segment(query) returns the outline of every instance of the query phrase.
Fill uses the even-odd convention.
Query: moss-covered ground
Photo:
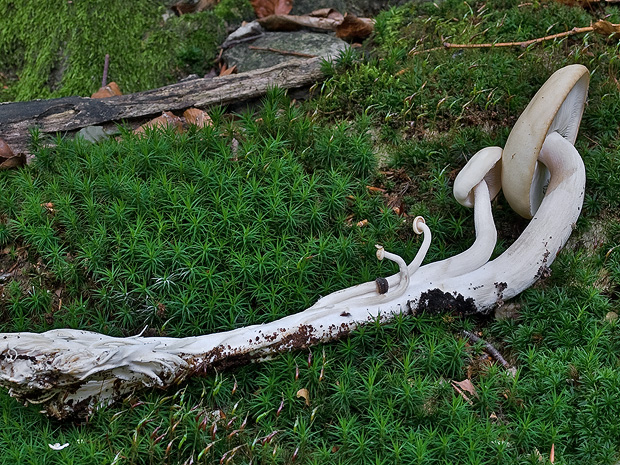
[[[620,121],[619,46],[616,39],[583,34],[525,48],[421,51],[449,42],[483,42],[524,40],[571,29],[601,18],[620,23],[620,9],[600,5],[590,11],[553,2],[447,1],[437,4],[406,5],[379,15],[375,34],[364,47],[324,66],[327,76],[306,103],[292,102],[281,91],[271,91],[258,109],[233,116],[224,109],[210,109],[215,126],[178,135],[159,131],[93,145],[60,139],[54,148],[35,139],[36,161],[26,168],[0,174],[0,239],[4,269],[17,264],[18,274],[1,284],[0,331],[36,331],[64,327],[83,328],[118,335],[136,334],[148,323],[149,333],[182,336],[233,328],[298,312],[328,292],[393,272],[394,268],[373,258],[375,242],[411,261],[419,244],[406,217],[396,215],[376,186],[404,202],[409,216],[424,215],[435,236],[426,261],[442,259],[467,248],[473,239],[473,213],[455,202],[450,193],[456,171],[482,146],[503,145],[515,120],[542,83],[558,68],[578,62],[592,72],[590,94],[577,144],[586,166],[587,186],[584,210],[571,239],[551,268],[551,275],[515,299],[508,319],[453,315],[402,317],[385,326],[369,325],[344,340],[190,381],[172,390],[141,392],[94,414],[86,423],[56,422],[40,415],[36,406],[23,407],[1,392],[0,464],[164,464],[216,463],[399,464],[548,464],[553,447],[555,464],[614,464],[618,459],[620,443],[620,326],[612,315],[620,313]],[[493,203],[500,237],[495,251],[500,254],[526,226],[501,197]],[[514,376],[486,356],[481,345],[470,345],[461,335],[462,329],[478,331],[518,368]],[[478,392],[469,403],[449,384],[469,377]],[[32,83],[13,94],[21,99],[56,95]],[[309,405],[295,395],[302,388],[308,389]],[[87,89],[80,78],[65,85]],[[57,452],[47,444],[71,444]]]
[[[211,69],[219,51],[217,47],[227,35],[227,29],[253,18],[253,10],[247,0],[222,0],[214,9],[189,15],[175,16],[167,8],[171,3],[163,0],[109,1],[94,0],[84,1],[50,0],[43,3],[32,0],[21,1],[3,0],[0,4],[0,101],[27,100],[77,95],[90,97],[101,85],[105,55],[110,54],[108,82],[115,81],[124,93],[146,90],[172,83],[192,73],[202,75]]]

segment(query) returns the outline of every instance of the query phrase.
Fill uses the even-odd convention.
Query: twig
[[[469,44],[456,44],[448,42],[444,42],[442,47],[435,47],[427,50],[415,51],[412,49],[409,53],[410,57],[425,52],[430,52],[442,49],[448,49],[452,48],[463,49],[491,48],[502,47],[514,47],[512,46],[527,47],[530,45],[582,33],[593,32],[600,34],[617,36],[620,31],[620,24],[613,24],[604,20],[600,20],[587,27],[575,27],[568,31],[524,41],[495,43]]]
[[[467,337],[474,343],[480,342],[484,344],[487,352],[492,356],[506,368],[510,370],[511,366],[503,357],[500,353],[494,346],[472,333],[465,330],[461,332]]]
[[[412,49],[409,53],[409,56],[414,56],[423,53],[427,52],[431,52],[447,48],[444,46],[438,46],[440,47],[435,47],[430,49],[424,50],[415,51],[415,53]]]
[[[100,87],[105,87],[107,83],[107,79],[109,63],[109,54],[106,54],[105,57],[104,65],[102,82],[102,86]]]
[[[308,54],[300,52],[282,50],[269,47],[249,46],[249,49],[254,50],[262,51],[266,51],[285,55],[289,55],[310,58],[314,58],[319,55]]]
[[[593,26],[578,28],[576,27],[568,31],[525,41],[516,42],[494,43],[472,44],[455,44],[446,42],[442,43],[445,48],[483,48],[506,47],[517,46],[526,47],[533,44],[577,34],[589,32],[594,30]]]

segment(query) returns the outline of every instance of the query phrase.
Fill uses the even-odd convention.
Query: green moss
[[[0,68],[6,74],[12,74],[17,78],[10,83],[10,91],[5,90],[0,96],[20,100],[78,95],[89,95],[100,87],[105,53],[110,55],[109,81],[116,81],[125,93],[158,87],[169,83],[190,72],[203,73],[210,68],[217,53],[217,46],[225,38],[227,25],[247,19],[249,3],[245,0],[229,0],[227,5],[216,10],[169,18],[165,23],[162,16],[166,10],[163,2],[140,0],[131,2],[94,0],[89,2],[68,2],[64,0],[52,0],[44,3],[33,1],[16,2],[10,1],[0,3],[0,47],[3,51],[0,57]]]
[[[550,2],[518,5],[512,1],[446,1],[438,6],[428,3],[401,7],[379,15],[373,49],[344,53],[335,65],[325,64],[329,77],[311,101],[294,106],[275,89],[262,103],[262,110],[229,117],[212,108],[214,127],[179,135],[156,133],[93,145],[67,141],[38,150],[35,164],[0,176],[0,244],[13,261],[28,249],[33,265],[28,271],[28,290],[18,281],[3,283],[0,317],[1,330],[38,330],[65,326],[133,335],[148,322],[155,333],[186,335],[270,320],[305,307],[326,293],[389,271],[372,257],[375,241],[410,261],[420,240],[385,205],[383,195],[368,192],[369,183],[386,189],[391,196],[403,193],[409,216],[423,214],[434,235],[426,261],[440,260],[466,249],[474,238],[472,211],[458,206],[452,197],[453,176],[479,148],[503,144],[515,120],[541,84],[560,66],[582,62],[592,71],[590,94],[577,144],[587,170],[586,201],[573,238],[552,264],[552,275],[513,300],[519,314],[502,322],[485,317],[402,315],[388,325],[370,324],[344,339],[307,351],[283,354],[268,361],[188,381],[181,388],[140,393],[95,414],[85,426],[58,425],[39,415],[37,406],[21,407],[0,391],[0,463],[194,463],[329,464],[537,464],[547,459],[553,444],[556,464],[616,464],[620,447],[620,358],[620,324],[606,315],[620,312],[620,137],[619,46],[600,36],[580,36],[525,48],[408,53],[439,46],[442,40],[481,42],[528,39],[585,25],[600,15]],[[526,225],[500,196],[492,205],[499,236],[496,252],[504,251]],[[468,345],[461,336],[462,329],[479,331],[518,369],[515,377],[487,357],[481,344]],[[163,42],[204,32],[176,18],[143,39]],[[467,402],[449,383],[470,378],[478,393]],[[349,215],[370,221],[364,229],[345,226]],[[610,21],[619,22],[619,9],[605,6]],[[295,394],[304,387],[310,393],[310,407]],[[55,442],[72,444],[58,453],[47,446]],[[376,171],[379,148],[388,170]],[[178,65],[178,43],[167,50]],[[63,288],[60,309],[53,292]],[[55,215],[40,205],[52,201]],[[210,414],[217,410],[227,416],[218,420]],[[200,21],[212,21],[217,8]],[[234,157],[232,137],[240,143]],[[17,50],[25,44],[7,41]]]

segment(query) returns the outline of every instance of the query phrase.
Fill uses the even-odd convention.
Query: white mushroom
[[[511,133],[505,150],[490,147],[473,157],[456,179],[455,194],[462,203],[473,205],[477,238],[471,248],[454,257],[420,267],[430,243],[430,231],[421,219],[415,219],[416,232],[425,234],[423,243],[414,261],[407,266],[401,258],[379,248],[377,256],[398,262],[400,272],[386,279],[388,292],[382,283],[378,293],[376,282],[365,283],[326,296],[304,311],[267,324],[250,326],[226,332],[186,338],[144,337],[116,338],[86,331],[63,329],[40,334],[28,333],[0,334],[0,384],[9,388],[10,394],[23,401],[42,404],[48,414],[61,418],[70,415],[85,415],[98,405],[110,402],[137,388],[171,385],[194,373],[262,358],[284,350],[299,348],[342,337],[360,325],[378,318],[384,321],[402,313],[459,311],[465,313],[487,311],[525,289],[543,275],[568,238],[580,213],[584,195],[585,171],[582,160],[573,145],[585,99],[587,79],[583,67],[570,66],[555,73],[536,95]],[[502,187],[520,213],[534,216],[521,236],[499,257],[488,263],[496,241],[490,201],[497,189],[497,175],[488,175],[502,153]],[[530,188],[537,159],[549,170],[550,179],[543,194],[534,191],[541,186]],[[556,87],[561,84],[563,98],[555,96]],[[565,108],[561,102],[577,101]]]
[[[573,145],[575,143],[584,108],[589,81],[589,73],[586,67],[577,64],[565,67],[555,72],[537,92],[517,121],[506,142],[502,159],[502,190],[511,207],[522,216],[529,219],[533,216],[540,204],[544,195],[544,188],[549,178],[547,169],[536,160],[548,134],[557,132]]]

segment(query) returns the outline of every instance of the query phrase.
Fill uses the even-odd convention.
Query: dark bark
[[[0,104],[0,137],[8,143],[15,153],[28,153],[29,129],[35,127],[44,133],[53,133],[77,130],[83,127],[139,118],[147,118],[159,114],[163,111],[175,111],[193,107],[204,108],[214,105],[223,105],[245,101],[264,95],[268,88],[276,86],[287,89],[303,87],[322,78],[320,57],[311,59],[294,59],[270,68],[260,69],[238,74],[207,79],[197,79],[178,83],[152,90],[102,99],[75,97]]]

